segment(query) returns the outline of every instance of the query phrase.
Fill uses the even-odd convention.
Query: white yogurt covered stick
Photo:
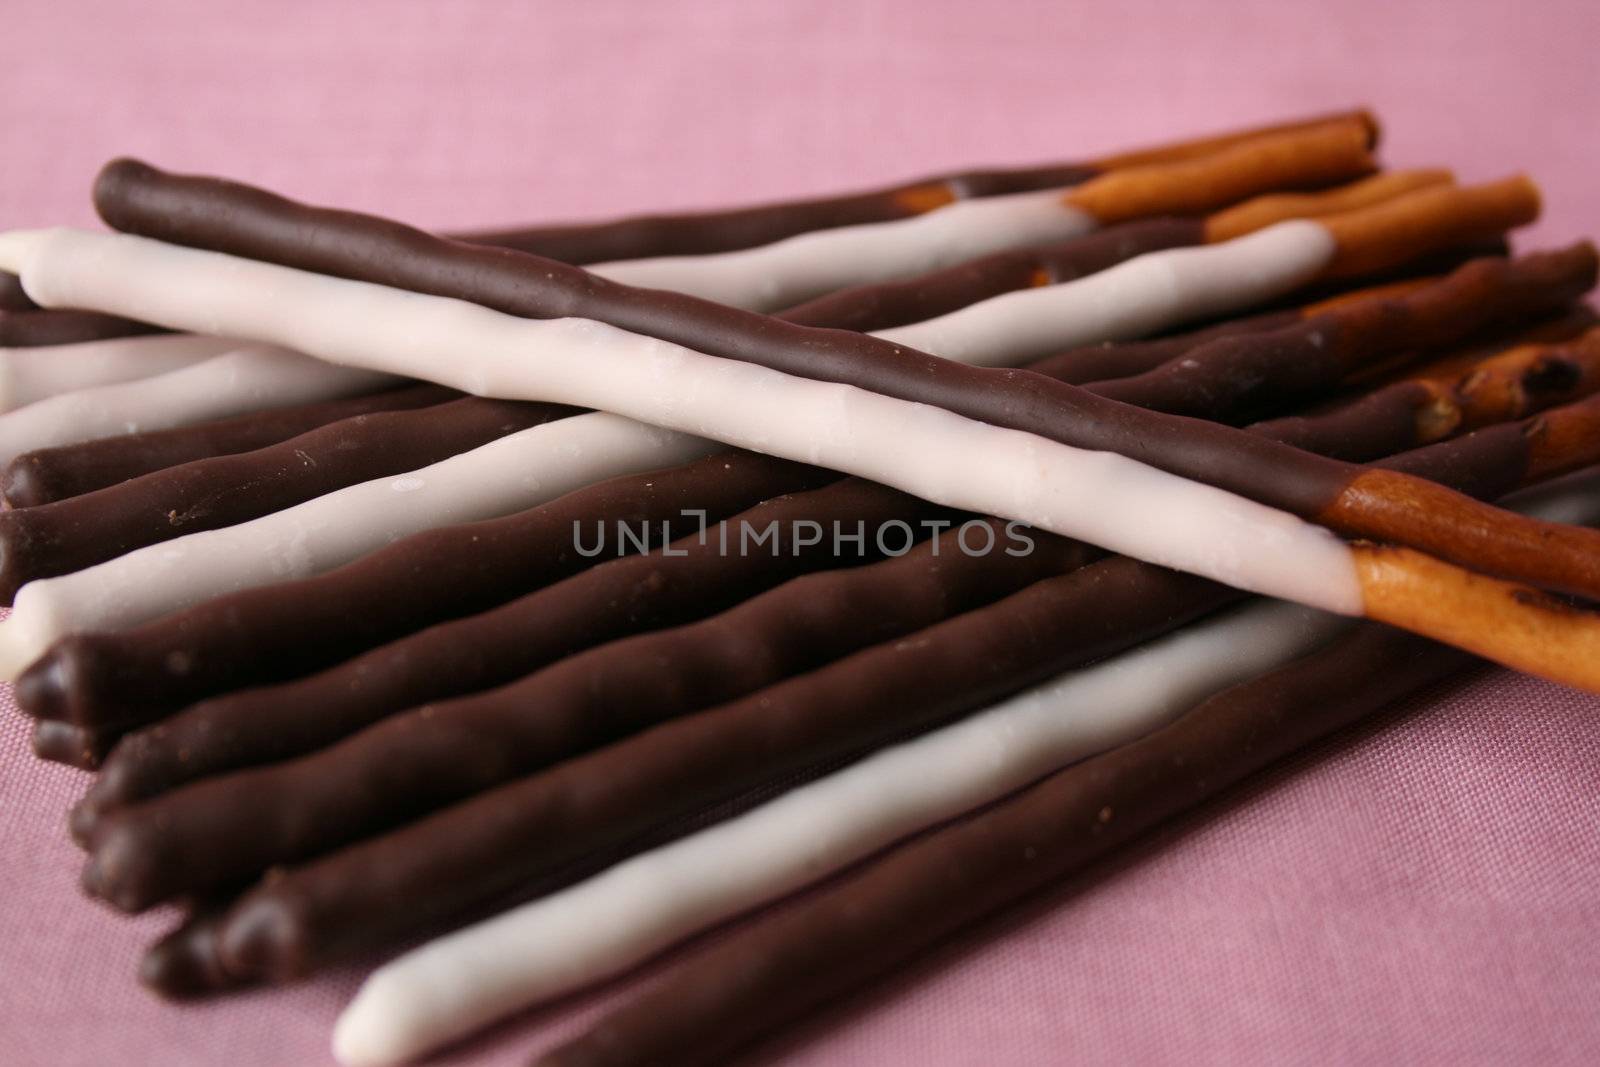
[[[534,427],[411,473],[354,485],[261,518],[152,545],[76,573],[27,583],[18,591],[11,616],[0,625],[0,672],[11,677],[65,632],[124,628],[231,591],[318,574],[420,530],[499,516],[532,507],[589,484],[625,474],[678,465],[709,454],[720,447],[702,439],[649,427],[612,415],[593,412]]]
[[[66,345],[0,349],[0,411],[9,411],[64,392],[150,377],[185,367],[237,347],[239,343],[201,335],[156,335],[121,338]]]
[[[23,453],[44,448],[207,421],[253,411],[333,399],[381,389],[396,383],[394,376],[377,371],[331,364],[273,345],[232,342],[223,353],[162,374],[53,395],[0,416],[0,466]]]
[[[753,310],[774,311],[841,288],[910,277],[996,251],[1063,241],[1111,223],[1160,214],[1201,214],[1274,189],[1331,185],[1369,172],[1368,132],[1356,124],[1335,123],[1315,128],[1261,136],[1191,159],[1150,164],[1102,175],[1071,189],[1023,193],[959,201],[911,218],[815,231],[751,249],[713,254],[639,259],[592,265],[589,271],[631,285],[674,290]]]

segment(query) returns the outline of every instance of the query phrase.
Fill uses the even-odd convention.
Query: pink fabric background
[[[849,187],[959,164],[1042,160],[1365,101],[1382,111],[1395,164],[1449,163],[1470,180],[1527,168],[1545,185],[1549,210],[1528,245],[1600,232],[1600,139],[1594,136],[1600,7],[1588,2],[1148,3],[605,3],[11,3],[7,3],[0,80],[0,226],[90,222],[87,187],[97,165],[117,152],[250,178],[317,201],[366,207],[441,227],[745,200]],[[777,1057],[792,1064],[1008,1065],[1053,1062],[1594,1062],[1600,1058],[1600,701],[1483,669],[1333,743],[1086,881],[1080,895],[1058,894],[849,1013],[846,1021],[784,1045]],[[327,1062],[328,1030],[359,972],[201,1007],[164,1007],[133,983],[136,954],[164,920],[125,921],[80,898],[61,818],[84,779],[30,759],[7,693],[0,728],[0,1063],[39,1067],[113,1063],[249,1067]],[[599,1000],[523,1018],[451,1056],[449,1063],[511,1064],[579,1024]]]

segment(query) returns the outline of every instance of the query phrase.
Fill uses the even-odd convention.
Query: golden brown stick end
[[[1600,531],[1543,521],[1493,507],[1429,481],[1393,471],[1372,468],[1357,475],[1318,519],[1345,536],[1408,546],[1490,575],[1594,599],[1600,599]]]
[[[1451,644],[1512,668],[1595,693],[1600,693],[1600,613],[1580,609],[1528,588],[1473,573],[1409,549],[1360,544],[1353,546],[1367,616]]]
[[[1454,175],[1447,169],[1420,169],[1382,173],[1322,192],[1306,193],[1269,194],[1253,198],[1211,216],[1205,223],[1205,239],[1212,243],[1229,240],[1283,221],[1299,218],[1319,218],[1368,207],[1423,188],[1454,184]]]
[[[1541,211],[1540,189],[1527,176],[1519,176],[1473,187],[1431,186],[1367,207],[1324,218],[1321,222],[1334,237],[1337,252],[1323,274],[1328,278],[1353,277],[1386,270],[1442,249],[1493,236],[1534,221]]]

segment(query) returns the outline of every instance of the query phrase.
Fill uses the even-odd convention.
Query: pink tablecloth
[[[429,225],[450,226],[741,200],[846,187],[961,163],[1031,161],[1365,101],[1383,112],[1393,163],[1451,163],[1469,180],[1527,168],[1548,190],[1548,213],[1529,245],[1600,231],[1600,139],[1594,136],[1600,8],[1583,0],[1548,2],[1142,3],[560,3],[78,4],[8,4],[0,76],[0,226],[88,222],[87,184],[98,164],[116,152],[252,178],[314,200],[374,208]],[[1594,1062],[1600,1058],[1600,701],[1483,670],[1319,751],[1094,878],[1078,896],[1058,895],[779,1054],[785,1063],[917,1065],[1077,1062]],[[328,1027],[359,976],[354,970],[293,988],[180,1010],[151,1001],[132,980],[139,948],[165,920],[121,920],[76,895],[76,858],[60,822],[83,779],[27,757],[21,724],[8,707],[0,716],[0,1063],[39,1067],[108,1063],[248,1067],[325,1062]],[[509,1064],[581,1023],[598,1000],[519,1020],[456,1054],[453,1063]]]

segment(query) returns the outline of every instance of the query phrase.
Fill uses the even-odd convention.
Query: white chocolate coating
[[[1083,344],[1139,338],[1197,319],[1249,307],[1287,293],[1316,276],[1331,259],[1336,245],[1327,229],[1311,221],[1293,219],[1220,244],[1168,249],[1139,256],[1082,278],[1062,284],[1009,292],[923,322],[877,332],[880,338],[960,362],[983,366],[1019,365]]]
[[[879,481],[932,501],[1031,524],[1131,556],[1343,614],[1360,614],[1362,599],[1352,554],[1333,534],[1286,513],[1111,453],[1088,451],[845,385],[796,378],[756,365],[718,358],[588,320],[524,320],[467,303],[336,278],[131,237],[61,230],[0,235],[0,268],[19,270],[33,298],[47,305],[88,307],[181,329],[199,327],[293,347],[333,362],[431,380],[481,395],[570,403]],[[10,627],[26,614],[21,594]]]
[[[684,938],[813,883],[926,827],[986,805],[1061,767],[1153,732],[1216,692],[1286,664],[1335,637],[1345,624],[1336,616],[1274,602],[1259,602],[1199,623],[1091,667],[1072,671],[948,726],[893,746],[719,824],[631,857],[582,882],[412,949],[372,974],[336,1024],[333,1049],[351,1067],[382,1067],[411,1060],[521,1009],[627,970]],[[1600,519],[1600,468],[1514,497],[1516,509],[1548,521],[1593,524]]]
[[[1201,623],[1095,666],[1069,673],[955,724],[887,749],[715,826],[623,861],[584,882],[425,944],[374,971],[336,1023],[334,1053],[351,1067],[377,1067],[405,1062],[523,1008],[626,970],[692,934],[826,876],[922,828],[990,802],[1052,771],[1155,730],[1213,693],[1290,661],[1329,639],[1346,623],[1336,616],[1268,601]]]
[[[157,543],[75,573],[26,583],[18,592],[10,618],[0,623],[0,672],[13,676],[63,633],[122,629],[232,591],[319,574],[420,530],[490,518],[533,507],[596,481],[685,463],[712,453],[719,447],[699,438],[645,426],[614,415],[591,413],[536,426],[407,474],[364,482],[244,523]]]
[[[703,255],[659,257],[609,262],[588,267],[593,273],[630,285],[677,291],[756,311],[777,311],[841,288],[911,277],[993,252],[1065,240],[1092,231],[1100,225],[1092,216],[1065,203],[1062,189],[962,200],[911,218],[812,231],[751,249]]]
[[[315,402],[377,390],[396,383],[392,375],[331,364],[276,346],[233,342],[225,353],[157,375],[57,394],[0,415],[0,465],[32,450],[207,421],[252,411]]]
[[[182,334],[129,337],[56,346],[16,348],[0,348],[0,411],[9,411],[64,392],[146,378],[184,367],[238,347],[238,342],[200,335]]]

